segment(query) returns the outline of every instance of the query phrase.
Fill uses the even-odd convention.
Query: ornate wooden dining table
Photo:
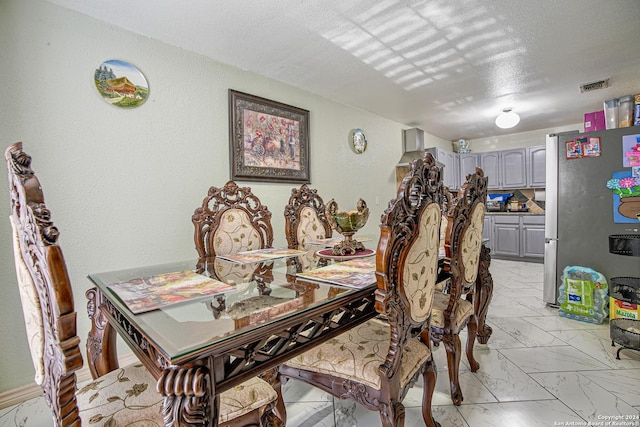
[[[122,338],[157,381],[157,389],[164,397],[163,412],[166,426],[204,425],[217,426],[220,393],[257,375],[267,379],[276,373],[275,368],[287,360],[377,315],[375,308],[375,283],[363,288],[340,287],[325,283],[300,280],[296,275],[307,262],[297,262],[297,258],[278,259],[266,262],[239,264],[215,258],[201,259],[88,275],[95,287],[87,291],[88,311],[92,324],[87,343],[88,364],[94,378],[118,368],[116,337]],[[198,298],[135,315],[112,289],[111,284],[180,271],[190,271],[234,285],[233,291],[210,297]],[[484,322],[492,291],[493,284],[488,270],[490,261],[489,250],[483,247],[474,303],[479,318],[478,341],[486,343],[492,330]]]
[[[375,282],[361,290],[296,279],[296,273],[304,263],[295,262],[295,257],[251,264],[239,264],[217,259],[204,259],[88,275],[96,287],[87,291],[88,311],[93,324],[87,343],[88,362],[93,376],[97,377],[117,368],[116,333],[124,340],[157,381],[157,389],[164,397],[163,412],[166,426],[203,425],[217,425],[220,393],[256,375],[275,374],[275,367],[292,357],[375,316],[374,299]],[[200,298],[142,313],[134,314],[112,289],[111,284],[181,271],[192,271],[233,285],[233,291],[207,298]]]

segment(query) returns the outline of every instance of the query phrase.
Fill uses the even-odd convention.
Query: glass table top
[[[240,264],[220,259],[211,258],[185,261],[118,271],[90,274],[89,278],[128,321],[132,324],[171,361],[226,342],[275,322],[280,321],[327,303],[344,298],[360,290],[334,286],[325,283],[297,280],[295,259],[307,257],[296,265],[311,265],[307,254],[300,257],[279,259],[258,263]],[[205,278],[211,278],[231,285],[231,290],[217,295],[195,298],[135,315],[111,288],[112,284],[165,274],[185,271],[195,273]],[[374,282],[369,288],[373,291],[376,286]]]

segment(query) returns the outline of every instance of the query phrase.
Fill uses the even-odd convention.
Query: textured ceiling
[[[48,0],[54,3],[126,29],[286,83],[339,102],[365,110],[449,140],[471,139],[580,123],[585,112],[602,110],[602,100],[640,92],[640,0],[485,0],[270,0],[266,1],[156,0],[152,2],[137,0]],[[508,106],[521,116],[521,123],[509,131],[498,129],[493,122],[497,114]],[[580,94],[579,85],[609,78],[609,88]]]

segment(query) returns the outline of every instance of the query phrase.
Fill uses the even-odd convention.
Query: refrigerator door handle
[[[551,241],[556,241],[557,243],[558,239],[557,238],[553,238],[545,237],[545,244],[548,243],[553,242]]]

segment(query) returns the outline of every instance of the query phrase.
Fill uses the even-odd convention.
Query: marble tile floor
[[[444,427],[544,427],[573,425],[640,426],[640,352],[623,349],[620,361],[615,358],[616,347],[611,346],[608,323],[597,325],[567,319],[557,315],[557,310],[549,307],[542,301],[543,265],[516,261],[492,260],[491,270],[494,281],[494,293],[487,319],[494,332],[487,345],[475,344],[475,354],[481,368],[475,373],[469,371],[466,357],[462,356],[460,378],[464,399],[461,406],[455,407],[450,400],[445,350],[442,346],[434,349],[438,372],[437,388],[434,397],[434,417]],[[287,425],[293,427],[372,427],[381,425],[378,413],[369,411],[352,402],[335,399],[325,393],[297,381],[290,381],[283,387],[288,414]],[[40,397],[0,411],[0,427],[18,426],[35,427],[51,425],[50,412]],[[405,397],[406,427],[423,426],[420,404],[423,385],[419,382]]]

